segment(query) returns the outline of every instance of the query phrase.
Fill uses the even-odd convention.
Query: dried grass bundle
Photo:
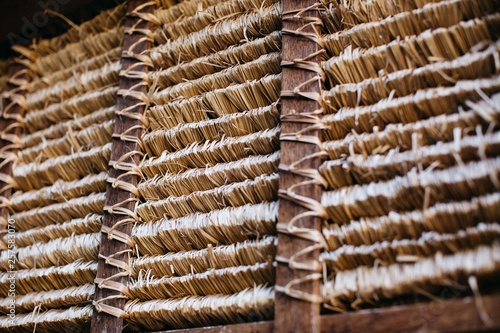
[[[253,179],[262,175],[267,175],[278,171],[278,167],[280,159],[280,152],[278,151],[272,154],[252,156],[233,162],[215,164],[213,167],[189,169],[183,173],[177,174],[167,174],[162,177],[158,177],[150,178],[145,182],[139,184],[138,189],[141,196],[147,200],[160,200],[166,197],[188,195],[197,191],[205,191],[228,184],[242,182],[249,179]]]
[[[243,136],[275,127],[279,125],[279,112],[277,103],[273,103],[268,106],[238,113],[233,113],[226,115],[222,115],[218,118],[192,123],[181,123],[174,127],[169,129],[159,129],[149,133],[144,134],[141,139],[143,147],[149,157],[160,156],[164,151],[171,152],[182,149],[196,142],[201,144],[207,141],[217,140],[221,140],[225,137],[234,137]]]
[[[58,180],[51,186],[44,187],[39,190],[24,192],[16,192],[10,199],[3,204],[13,212],[20,212],[65,201],[82,196],[88,195],[95,192],[104,192],[106,188],[107,172],[102,172],[98,174],[91,174],[80,179],[79,180],[67,182],[62,180]]]
[[[333,33],[341,30],[348,29],[359,24],[381,21],[387,17],[414,10],[422,7],[428,3],[437,2],[441,0],[385,0],[353,1],[331,0],[322,0],[321,3],[326,7],[322,15],[324,27],[327,32]]]
[[[500,91],[500,76],[494,76],[490,78],[457,82],[453,87],[440,87],[417,91],[415,94],[393,99],[389,97],[372,105],[354,108],[345,107],[335,113],[323,117],[323,123],[330,127],[328,133],[331,138],[335,140],[342,139],[352,131],[368,133],[372,132],[375,127],[382,130],[389,124],[401,123],[406,124],[444,114],[454,113],[460,108],[471,102],[477,102],[485,95],[489,96]]]
[[[158,21],[162,24],[168,24],[176,22],[180,18],[188,17],[193,15],[197,13],[200,9],[206,8],[218,3],[221,0],[188,0],[173,4],[171,0],[156,0],[157,5],[157,9],[154,11],[154,15]]]
[[[281,51],[281,31],[275,31],[264,37],[248,41],[240,45],[232,45],[225,49],[199,58],[170,67],[164,70],[148,72],[148,80],[151,82],[157,82],[158,87],[163,88],[184,82],[187,80],[194,80],[205,75],[213,74],[220,71],[242,63],[250,62],[257,59],[263,55],[270,53]]]
[[[96,233],[100,232],[103,216],[95,214],[89,214],[83,218],[71,219],[73,220],[58,224],[53,224],[43,227],[38,227],[32,228],[24,232],[17,232],[15,235],[16,245],[19,247],[26,247],[34,244],[35,243],[46,243],[55,239],[69,237],[73,235],[78,235]]]
[[[253,155],[264,155],[273,153],[279,149],[279,139],[280,127],[276,127],[270,130],[266,130],[239,137],[224,137],[220,140],[216,141],[208,141],[203,144],[194,143],[184,149],[172,153],[164,152],[161,156],[144,161],[140,163],[139,167],[145,179],[169,173],[177,173],[185,171],[190,168],[199,168],[213,166],[219,163],[225,163],[238,160]]]
[[[82,95],[78,95],[74,97],[56,104],[52,104],[43,110],[32,110],[25,116],[23,124],[30,134],[55,124],[59,123],[66,120],[69,120],[88,115],[98,110],[114,106],[116,102],[118,87],[112,86],[107,88],[88,92]]]
[[[33,44],[31,47],[34,53],[39,57],[40,57],[54,53],[62,49],[69,44],[78,42],[90,35],[96,35],[111,29],[115,27],[123,25],[123,19],[126,13],[126,4],[120,4],[115,7],[101,13],[94,18],[81,24],[76,28],[72,27],[64,34],[53,38],[40,40]]]
[[[373,133],[350,133],[340,140],[323,142],[322,146],[332,160],[342,158],[350,154],[362,154],[366,156],[385,153],[391,149],[398,148],[401,152],[411,149],[416,145],[420,147],[434,144],[441,141],[446,142],[452,141],[459,130],[464,137],[469,133],[476,132],[478,128],[484,133],[494,124],[500,124],[500,94],[495,94],[487,100],[482,100],[475,103],[469,101],[465,103],[470,110],[466,111],[459,109],[460,113],[448,115],[446,114],[407,124],[388,124],[382,132],[375,128]],[[323,134],[328,137],[328,130]]]
[[[219,117],[225,114],[236,113],[267,106],[277,101],[280,93],[281,79],[281,74],[276,75],[269,75],[257,80],[250,81],[240,84],[231,85],[227,87],[210,91],[206,93],[186,99],[175,100],[167,104],[158,105],[150,108],[145,112],[145,115],[150,121],[151,130],[155,130],[161,128],[170,129],[181,123],[197,122]],[[155,103],[160,104],[163,102],[153,96]]]
[[[247,14],[253,12],[258,12],[261,8],[270,6],[278,2],[277,0],[230,0],[228,1],[221,1],[201,11],[199,10],[193,15],[185,18],[172,24],[167,24],[163,25],[161,30],[155,31],[154,38],[158,44],[165,44],[169,39],[173,40],[197,31],[199,31],[208,26],[219,21],[226,20],[239,15]]]
[[[385,241],[389,242],[406,238],[413,239],[419,238],[424,232],[445,233],[456,233],[462,230],[474,227],[482,222],[498,222],[498,208],[500,204],[500,193],[496,192],[492,194],[476,197],[462,201],[447,203],[438,203],[423,210],[417,210],[403,213],[391,212],[387,215],[373,218],[363,218],[357,221],[352,221],[346,225],[331,224],[323,228],[323,233],[328,245],[328,250],[333,251],[346,244],[355,246]]]
[[[440,287],[444,287],[459,283],[466,283],[465,277],[473,275],[479,278],[484,277],[497,277],[500,270],[500,247],[497,242],[490,246],[480,246],[472,250],[458,252],[445,256],[439,253],[429,258],[422,259],[413,264],[395,264],[379,267],[359,267],[353,270],[338,272],[335,276],[334,280],[330,281],[323,286],[323,297],[325,302],[334,308],[343,311],[350,306],[355,309],[359,307],[359,305],[377,300],[389,299],[397,296],[410,295],[419,292],[431,292]]]
[[[350,29],[346,30],[327,36],[324,43],[330,45],[336,45],[335,49],[340,51],[341,45],[345,48],[350,45],[354,48],[369,48],[387,44],[395,40],[403,39],[407,37],[420,34],[427,30],[434,30],[440,28],[447,28],[457,24],[463,21],[474,19],[491,13],[495,13],[498,9],[491,0],[452,0],[429,4],[421,8],[416,9],[410,12],[405,12],[385,18],[383,20],[355,25]],[[334,53],[333,56],[337,56],[341,53]]]
[[[374,48],[365,49],[348,47],[344,48],[344,45],[332,46],[324,40],[325,47],[331,54],[338,54],[322,64],[323,69],[332,85],[350,83],[357,83],[369,78],[377,78],[381,73],[386,74],[406,69],[424,66],[433,63],[432,59],[452,60],[463,55],[476,45],[482,42],[493,40],[489,27],[498,29],[497,23],[500,24],[500,14],[493,14],[481,18],[459,23],[450,27],[424,31],[421,35],[407,37],[403,40],[395,40],[386,45],[382,45]]]
[[[27,110],[40,109],[44,107],[48,104],[59,103],[76,95],[82,94],[88,91],[96,90],[100,88],[118,84],[118,74],[121,68],[120,60],[112,63],[106,63],[92,71],[87,68],[82,67],[78,68],[85,71],[79,72],[74,72],[72,76],[66,80],[57,82],[45,88],[34,91],[28,94],[26,98]]]
[[[48,267],[66,265],[78,260],[85,261],[91,261],[98,257],[99,251],[100,233],[91,234],[73,235],[66,238],[58,238],[45,243],[36,243],[27,247],[18,248],[17,255],[18,260],[17,264],[18,268],[27,269]],[[7,260],[0,260],[0,267],[8,270]],[[3,255],[5,251],[0,253],[1,259],[8,258]]]
[[[60,179],[67,181],[71,181],[76,180],[86,175],[103,171],[107,171],[111,150],[111,142],[101,147],[96,147],[89,150],[75,153],[71,155],[58,156],[47,160],[41,163],[34,162],[27,164],[15,164],[13,170],[13,181],[15,187],[24,191],[28,191],[41,188],[54,183]]]
[[[83,307],[72,307],[65,309],[53,309],[41,312],[39,311],[35,311],[28,314],[22,314],[16,315],[16,321],[15,332],[32,333],[36,330],[37,333],[51,333],[55,332],[68,333],[81,333],[90,331],[90,322],[94,308],[90,305]],[[0,329],[8,329],[10,326],[10,318],[5,316],[6,317],[0,317]]]
[[[165,199],[156,201],[148,201],[137,206],[136,213],[141,217],[143,221],[154,221],[164,217],[177,218],[198,212],[207,212],[223,209],[227,207],[238,207],[249,203],[256,204],[263,202],[270,202],[277,199],[278,187],[278,174],[274,173],[269,175],[260,175],[253,179],[247,179],[241,182],[229,184],[203,191],[198,191],[178,197],[171,196]]]
[[[265,7],[256,12],[246,13],[235,18],[219,21],[200,30],[174,40],[170,40],[158,47],[151,50],[150,55],[152,62],[156,68],[167,68],[178,64],[182,62],[187,62],[206,55],[225,49],[230,46],[237,44],[244,40],[250,40],[264,36],[274,31],[281,29],[280,10],[280,6],[276,4],[269,7]]]
[[[481,50],[474,49],[460,57],[449,61],[442,61],[414,69],[408,69],[395,72],[375,78],[366,79],[358,83],[352,83],[335,85],[332,89],[323,95],[329,110],[337,111],[343,107],[352,107],[375,104],[382,99],[406,96],[415,93],[421,89],[450,86],[461,80],[470,80],[489,77],[499,72],[494,60],[500,57],[500,40]]]
[[[194,249],[201,250],[206,248],[210,245],[228,245],[276,233],[276,225],[278,210],[278,202],[253,204],[247,204],[243,206],[211,211],[207,213],[198,212],[187,216],[172,220],[163,218],[156,222],[150,222],[133,226],[132,237],[141,254],[155,255],[170,252],[188,251]]]
[[[79,260],[64,266],[54,266],[46,268],[23,270],[16,271],[16,293],[20,295],[33,292],[48,291],[91,283],[93,284],[97,269],[97,262],[90,262],[84,263]],[[0,274],[0,292],[4,295],[8,294],[10,281],[9,280],[10,274],[4,272]]]
[[[275,279],[274,274],[275,268],[272,263],[259,263],[249,266],[241,266],[218,269],[214,269],[201,273],[196,273],[178,277],[169,277],[157,279],[139,276],[137,281],[132,280],[128,286],[130,294],[130,298],[137,300],[143,301],[186,297],[191,295],[204,296],[220,294],[233,294],[258,285],[274,284]]]
[[[16,220],[16,229],[20,231],[26,231],[32,228],[54,224],[59,224],[75,218],[82,218],[91,213],[102,214],[105,200],[106,193],[98,193],[71,199],[67,201],[47,206],[44,206],[12,215],[12,218]]]
[[[218,269],[241,266],[249,266],[255,263],[271,261],[275,255],[277,242],[277,238],[273,236],[265,236],[261,239],[253,240],[246,240],[242,242],[229,245],[216,246],[214,247],[210,246],[205,249],[176,252],[172,252],[165,254],[141,257],[133,260],[132,265],[132,276],[137,280],[139,276],[156,277],[161,277],[165,278],[205,272],[211,269]]]
[[[336,191],[324,192],[322,196],[322,204],[326,209],[331,220],[338,224],[344,224],[353,219],[364,217],[373,217],[386,215],[393,211],[400,212],[433,205],[438,202],[446,202],[464,200],[472,197],[494,192],[500,190],[500,184],[498,180],[500,175],[500,157],[477,162],[473,162],[442,170],[435,171],[431,169],[421,171],[416,168],[412,169],[403,177],[397,177],[389,181],[346,187]]]
[[[120,59],[122,49],[121,46],[113,49],[103,54],[97,55],[94,57],[88,58],[74,64],[68,68],[64,68],[58,71],[50,73],[46,73],[44,76],[33,78],[31,82],[28,82],[27,89],[30,92],[35,92],[39,90],[48,88],[62,81],[68,80],[76,73],[82,73],[86,71],[93,71],[107,64],[110,64]]]
[[[242,84],[252,80],[257,80],[267,75],[277,74],[281,73],[281,56],[279,52],[272,53],[263,55],[257,59],[243,64],[233,66],[216,73],[207,75],[194,80],[181,83],[164,89],[157,92],[153,95],[155,100],[165,104],[177,99],[188,99],[195,96],[204,94],[217,89],[224,89],[231,85]]]
[[[356,184],[367,184],[373,182],[392,179],[397,176],[404,176],[408,170],[417,167],[422,170],[427,168],[440,169],[445,169],[460,163],[466,163],[479,160],[488,157],[496,157],[500,151],[500,131],[491,135],[466,137],[458,141],[445,143],[439,142],[435,145],[419,147],[401,153],[398,148],[388,151],[386,155],[372,155],[367,157],[353,154],[347,158],[324,162],[319,170],[329,185],[327,189],[335,189]]]
[[[35,310],[35,308],[40,307],[44,309],[50,309],[65,308],[76,305],[82,305],[87,303],[91,303],[95,292],[95,284],[83,284],[85,285],[74,287],[70,287],[58,290],[53,290],[46,292],[37,292],[20,295],[15,298],[16,314],[23,312],[29,312]],[[0,313],[7,314],[9,313],[9,304],[12,299],[6,298],[2,298],[0,301]]]
[[[31,65],[34,71],[40,75],[40,76],[49,75],[54,72],[60,71],[71,66],[76,62],[80,62],[86,59],[100,55],[121,45],[124,33],[124,27],[120,26],[94,35],[89,35],[80,41],[66,45],[63,49],[60,49],[54,53],[49,54],[35,59]]]
[[[265,320],[272,317],[274,301],[274,292],[272,288],[260,286],[253,289],[248,289],[232,295],[188,296],[181,299],[175,299],[155,300],[143,302],[133,301],[126,304],[125,310],[130,316],[128,322],[131,328],[139,329],[143,327],[149,330],[159,330],[167,328],[183,328],[193,326],[204,326],[260,320]]]
[[[76,133],[70,130],[63,136],[61,138],[50,140],[45,140],[41,143],[35,146],[20,151],[16,154],[22,163],[29,163],[33,161],[42,162],[48,159],[59,156],[70,155],[75,152],[87,151],[95,147],[103,146],[111,141],[114,128],[115,120],[113,119],[100,124],[94,124],[81,130]]]
[[[68,132],[81,130],[94,124],[100,124],[115,118],[116,107],[113,106],[108,108],[98,110],[84,116],[78,117],[52,125],[49,127],[30,134],[26,134],[19,138],[20,144],[20,149],[24,149],[39,144],[45,140],[56,139],[63,136]]]
[[[465,230],[460,230],[456,233],[446,234],[442,234],[434,232],[425,232],[417,239],[408,239],[394,240],[390,242],[385,241],[356,246],[352,245],[345,245],[332,252],[322,252],[320,260],[324,262],[332,275],[342,271],[354,269],[363,266],[372,267],[376,265],[386,266],[400,262],[415,262],[434,255],[439,252],[444,255],[453,254],[459,250],[462,251],[474,248],[481,245],[486,245],[490,246],[500,238],[500,225],[496,223],[486,224],[480,223],[475,227],[469,228]]]

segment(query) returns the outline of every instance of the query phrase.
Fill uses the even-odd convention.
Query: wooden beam
[[[130,174],[124,175],[127,171],[120,167],[128,163],[133,165],[137,165],[140,155],[131,153],[140,150],[137,139],[141,136],[142,130],[140,120],[136,117],[143,114],[146,106],[140,100],[140,96],[146,95],[147,89],[140,78],[132,78],[127,74],[127,70],[131,69],[135,72],[146,72],[148,67],[133,56],[151,47],[144,33],[150,30],[150,23],[138,17],[134,12],[138,7],[143,5],[147,2],[143,0],[130,0],[128,5],[123,46],[122,64],[119,81],[119,95],[117,101],[117,112],[113,137],[111,157],[106,194],[105,211],[101,237],[100,251],[96,281],[97,286],[94,303],[95,309],[91,325],[91,332],[120,333],[123,328],[123,318],[127,316],[123,311],[126,300],[118,285],[126,288],[128,280],[127,269],[131,248],[126,241],[127,236],[131,234],[132,222],[121,224],[126,218],[130,219],[130,212],[133,212],[137,196],[133,190],[137,184],[137,175]],[[140,8],[140,13],[150,13],[154,9],[152,4]],[[121,239],[112,238],[111,234],[125,236]],[[130,189],[122,185],[131,185]],[[115,228],[112,233],[109,228]],[[113,282],[103,282],[109,279]]]
[[[321,187],[315,183],[296,186],[302,182],[308,182],[312,179],[298,169],[316,172],[321,163],[321,158],[315,155],[320,151],[319,147],[314,141],[319,139],[320,134],[318,129],[306,130],[319,118],[312,113],[321,107],[316,97],[320,91],[320,82],[317,70],[321,58],[316,54],[320,49],[314,38],[317,34],[314,27],[319,22],[319,13],[314,10],[303,10],[316,4],[316,0],[283,0],[282,75],[281,116],[282,123],[281,146],[281,160],[279,186],[280,190],[280,200],[278,222],[278,236],[275,311],[275,321],[274,332],[280,333],[291,332],[320,332],[320,304],[299,298],[319,298],[320,288],[317,269],[310,269],[294,265],[307,262],[313,267],[320,255],[319,248],[311,249],[317,242],[302,238],[303,234],[290,232],[289,222],[300,214],[312,211],[304,199],[319,202],[321,197]],[[321,219],[313,215],[296,220],[295,226],[317,232],[321,229]],[[306,249],[307,254],[296,257],[290,262],[291,257]],[[317,157],[303,159],[308,156]],[[300,296],[300,292],[306,293]]]
[[[19,137],[22,133],[22,127],[11,127],[17,122],[15,117],[19,116],[23,117],[25,113],[24,107],[15,101],[19,98],[22,98],[26,92],[24,87],[28,78],[28,71],[25,65],[18,63],[13,63],[9,69],[7,86],[7,90],[2,93],[2,98],[6,98],[3,102],[4,108],[0,120],[0,130],[1,134],[0,143],[0,148],[2,154],[16,151],[15,147],[7,148],[13,144],[10,139],[11,135]],[[0,210],[0,236],[7,231],[8,215],[8,209],[3,207]],[[0,173],[8,176],[12,176],[12,162],[4,163],[4,157],[1,161]],[[6,183],[0,180],[0,189],[2,189],[0,196],[8,199],[12,194],[12,189],[9,188],[5,189]],[[6,249],[6,244],[0,241],[0,250]]]
[[[322,332],[327,333],[371,332],[375,333],[435,331],[440,332],[468,332],[484,330],[500,329],[500,317],[498,313],[500,306],[500,294],[481,297],[484,309],[492,321],[491,326],[487,325],[480,318],[477,305],[472,297],[461,298],[408,305],[404,305],[370,310],[364,310],[342,314],[322,316]]]
[[[492,321],[490,325],[485,324],[480,318],[477,305],[472,297],[462,298],[396,306],[352,312],[341,314],[324,315],[320,317],[322,333],[334,333],[367,332],[378,333],[431,331],[438,332],[470,332],[500,330],[500,316],[497,315],[500,308],[500,294],[482,296],[483,308]],[[168,331],[168,333],[215,333],[219,332],[230,333],[273,333],[273,322],[259,322],[257,323],[249,323]]]
[[[158,332],[153,333],[222,333],[220,332],[227,333],[272,333],[274,324],[273,321],[266,321],[264,322],[244,323],[238,324],[234,324],[219,326],[204,327],[184,329],[178,329],[166,331]]]

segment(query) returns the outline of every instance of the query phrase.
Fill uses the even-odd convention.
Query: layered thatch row
[[[138,250],[138,257],[132,261],[133,275],[128,287],[130,301],[127,306],[129,328],[152,330],[219,324],[266,319],[272,315],[273,299],[275,240],[273,236],[276,232],[279,152],[279,112],[277,103],[281,86],[280,4],[273,0],[265,1],[243,0],[207,1],[192,0],[173,5],[165,4],[156,9],[152,22],[158,24],[153,33],[156,45],[148,52],[155,69],[143,78],[150,86],[151,106],[144,112],[149,126],[141,138],[142,147],[147,154],[138,166],[143,178],[137,187],[143,201],[135,209],[140,221],[133,229],[132,238]]]
[[[38,41],[28,48],[15,48],[26,57],[29,75],[24,102],[26,114],[19,122],[25,134],[13,139],[13,147],[17,149],[11,157],[14,162],[12,176],[4,178],[13,189],[13,195],[2,203],[10,212],[16,231],[13,237],[17,261],[11,266],[9,251],[0,252],[0,282],[1,297],[0,302],[0,331],[9,326],[17,332],[51,332],[55,331],[72,332],[88,331],[92,312],[91,304],[95,291],[94,280],[96,275],[101,223],[104,211],[105,194],[111,149],[111,137],[113,133],[123,31],[124,5],[120,5],[54,39]],[[7,298],[13,273],[15,277],[15,299],[16,319],[13,324],[8,319],[12,298]]]
[[[482,290],[488,290],[488,281],[499,276],[500,201],[500,80],[498,62],[500,54],[500,19],[498,2],[491,1],[454,0],[436,1],[331,1],[324,1],[325,9],[322,13],[325,31],[322,41],[326,56],[322,64],[325,78],[323,126],[323,148],[329,157],[318,170],[327,184],[321,200],[329,218],[323,229],[327,247],[321,257],[327,268],[329,277],[323,288],[323,298],[328,307],[336,311],[345,311],[370,306],[381,306],[419,295],[431,295],[452,284],[468,284],[469,276],[477,276]]]

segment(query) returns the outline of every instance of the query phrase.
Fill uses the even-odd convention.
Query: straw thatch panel
[[[280,4],[274,0],[246,0],[208,1],[191,0],[176,4],[159,2],[152,18],[155,46],[146,53],[153,67],[144,79],[149,87],[150,106],[146,110],[143,121],[147,126],[140,140],[145,156],[137,167],[141,179],[137,187],[141,200],[135,211],[141,221],[133,228],[132,235],[137,252],[132,262],[132,277],[128,286],[129,300],[124,310],[129,314],[127,329],[156,330],[262,320],[272,318],[273,311],[274,259],[276,248],[276,231],[279,152],[279,112],[277,103],[281,81],[280,57],[281,41]]]
[[[325,56],[322,66],[325,78],[323,126],[323,148],[329,157],[319,169],[327,184],[321,200],[329,218],[323,229],[327,247],[321,257],[327,268],[328,278],[323,287],[323,299],[328,308],[341,312],[422,298],[431,299],[444,295],[443,290],[450,287],[461,296],[489,291],[500,274],[500,134],[499,130],[500,112],[500,18],[498,1],[481,0],[411,1],[331,1],[325,0],[323,15],[325,33],[322,38]]]
[[[8,317],[11,298],[7,297],[9,289],[9,252],[0,251],[0,314],[0,331],[4,331],[9,327],[15,332],[44,332],[71,332],[88,331],[93,310],[91,304],[95,291],[94,281],[96,273],[102,219],[116,103],[125,7],[120,5],[69,31],[60,37],[36,42],[29,48],[15,47],[23,58],[22,62],[28,69],[29,76],[25,96],[20,103],[26,111],[25,116],[17,120],[25,133],[13,139],[9,159],[13,162],[12,177],[3,177],[13,189],[13,195],[2,203],[15,223],[15,248],[17,258],[15,270],[16,286],[15,304],[16,318],[13,326]]]

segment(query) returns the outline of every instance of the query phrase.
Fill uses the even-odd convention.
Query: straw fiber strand
[[[1,198],[1,206],[7,210],[15,228],[14,239],[16,259],[14,269],[10,264],[11,255],[6,251],[0,252],[0,311],[5,315],[0,318],[0,331],[25,332],[88,332],[93,311],[91,303],[94,299],[98,257],[101,237],[100,233],[104,210],[111,152],[111,141],[115,123],[119,75],[121,67],[122,44],[126,6],[121,4],[78,26],[74,25],[66,34],[47,40],[36,39],[28,46],[14,46],[13,50],[20,53],[19,61],[28,68],[28,81],[19,83],[26,93],[17,101],[25,110],[25,116],[15,118],[20,135],[7,138],[13,143],[2,150],[2,156],[13,162],[12,175],[1,174],[2,179],[13,192],[8,198]],[[15,302],[16,317],[13,324],[9,319],[11,301]],[[8,297],[13,274],[15,278],[15,298]],[[1,243],[10,242],[12,238],[6,234]]]
[[[220,269],[235,266],[247,266],[257,262],[266,262],[274,257],[276,244],[276,238],[271,236],[265,236],[261,239],[255,240],[246,240],[240,243],[235,243],[230,245],[210,246],[206,249],[175,252],[160,255],[146,256],[135,259],[132,267],[133,271],[132,276],[137,279],[140,274],[153,277],[162,277],[181,276],[189,274],[200,273],[204,272],[210,269]]]
[[[94,282],[97,266],[97,262],[87,262],[75,261],[65,266],[53,266],[46,268],[41,268],[16,271],[16,290],[19,295],[32,292],[47,291],[81,285]],[[10,281],[8,272],[0,273],[0,290],[4,295],[8,294]]]
[[[481,278],[489,276],[498,276],[500,265],[500,249],[498,243],[488,246],[480,246],[470,250],[457,252],[451,255],[444,255],[440,253],[418,261],[411,265],[397,264],[375,268],[363,266],[358,268],[337,273],[334,280],[327,283],[323,288],[324,299],[331,306],[338,309],[345,309],[349,306],[356,308],[365,302],[375,299],[386,299],[411,293],[420,290],[430,290],[448,286],[458,280],[465,282],[463,277],[472,275]]]
[[[78,287],[70,287],[58,290],[53,290],[46,292],[38,292],[17,296],[15,299],[16,311],[17,313],[24,312],[29,312],[34,310],[38,307],[42,307],[46,309],[56,308],[66,308],[75,305],[82,305],[86,303],[91,303],[93,295],[95,291],[95,284],[86,284]],[[0,302],[0,312],[7,315],[9,312],[8,306],[10,299],[2,299]]]
[[[130,314],[129,323],[138,329],[141,327],[146,327],[153,330],[159,330],[173,327],[180,328],[184,328],[192,326],[208,326],[223,322],[226,323],[238,323],[248,321],[259,321],[272,317],[273,312],[274,292],[272,288],[256,287],[257,288],[244,290],[236,294],[228,295],[194,296],[189,296],[179,299],[164,299],[141,302],[134,301],[130,302],[126,305],[125,310]]]
[[[64,333],[87,332],[90,328],[90,321],[93,311],[91,304],[84,307],[72,307],[65,309],[51,309],[43,312],[37,311],[27,314],[20,314],[16,316],[16,326],[13,328],[14,332],[31,333],[34,331],[41,333],[64,332]],[[9,327],[13,327],[9,323],[9,317],[0,317],[0,329]]]
[[[176,219],[161,219],[156,222],[151,222],[135,226],[132,232],[132,236],[141,253],[151,255],[165,253],[169,251],[183,251],[195,249],[204,249],[211,245],[225,244],[227,245],[266,235],[272,235],[277,231],[274,224],[276,220],[278,207],[277,202],[254,205],[249,204],[238,207],[212,211],[208,213],[197,213]]]
[[[154,26],[152,33],[156,45],[145,53],[146,63],[152,67],[150,73],[136,73],[149,88],[148,105],[142,119],[145,126],[140,143],[146,156],[130,171],[141,175],[136,187],[141,199],[134,209],[137,219],[131,234],[136,252],[131,264],[133,280],[128,283],[127,295],[130,300],[126,307],[130,330],[154,330],[268,319],[272,314],[272,286],[274,282],[274,265],[278,188],[280,113],[278,101],[281,88],[281,35],[280,4],[274,0],[254,0],[202,1],[194,0],[173,4],[168,1],[157,1],[159,7],[149,19]]]
[[[481,293],[493,292],[492,281],[498,279],[500,202],[499,153],[500,89],[499,32],[500,24],[499,3],[495,1],[447,0],[392,1],[352,1],[324,0],[320,9],[324,27],[321,43],[325,51],[321,65],[325,80],[321,95],[324,108],[321,116],[322,138],[325,159],[318,171],[324,186],[321,203],[328,217],[322,229],[326,247],[320,257],[324,264],[323,303],[327,309],[340,312],[412,302],[424,298],[439,299],[442,287],[460,287],[464,294],[477,293],[473,280],[479,281]]]
[[[410,212],[391,212],[385,216],[370,218],[364,218],[342,225],[330,224],[322,230],[328,244],[328,248],[331,252],[344,245],[354,245],[373,244],[378,242],[409,239],[418,239],[424,232],[444,233],[452,234],[475,226],[482,222],[493,223],[498,222],[497,215],[500,204],[500,193],[496,193],[485,195],[462,201],[447,203],[438,203],[423,210],[418,209]]]

